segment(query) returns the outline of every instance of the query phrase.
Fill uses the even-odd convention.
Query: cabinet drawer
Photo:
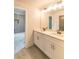
[[[61,47],[64,47],[64,41],[60,40],[61,39],[52,38],[53,43]]]

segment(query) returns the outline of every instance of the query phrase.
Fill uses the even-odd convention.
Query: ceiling
[[[14,4],[16,5],[20,5],[21,4],[23,6],[35,8],[33,7],[38,8],[44,7],[50,4],[51,3],[55,3],[56,0],[14,0]]]

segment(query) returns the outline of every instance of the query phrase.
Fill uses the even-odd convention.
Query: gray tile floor
[[[15,59],[49,59],[40,49],[35,46],[33,46],[29,48],[24,48],[17,53],[15,55]]]

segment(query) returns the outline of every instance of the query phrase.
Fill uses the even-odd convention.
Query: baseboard
[[[29,41],[25,43],[25,48],[28,48],[34,45],[32,41]]]

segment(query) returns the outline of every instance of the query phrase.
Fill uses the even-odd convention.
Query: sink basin
[[[58,36],[64,37],[64,33],[59,34],[56,32],[54,32],[50,34],[52,34]]]
[[[50,35],[53,35],[61,37],[64,37],[64,32],[58,33],[56,32],[58,31],[46,31],[42,32]]]

